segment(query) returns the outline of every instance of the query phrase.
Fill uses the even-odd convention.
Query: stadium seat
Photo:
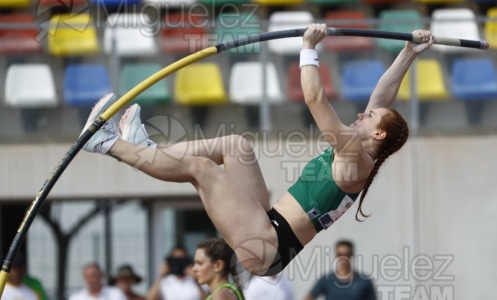
[[[106,27],[104,33],[104,44],[105,52],[109,54],[114,50],[117,55],[122,56],[141,56],[152,55],[157,52],[157,47],[155,41],[156,30],[152,26],[152,22],[149,16],[143,13],[119,13],[117,14],[111,14],[106,21]],[[115,45],[115,49],[113,49],[113,40]]]
[[[223,43],[234,40],[247,37],[261,32],[261,25],[256,15],[251,13],[239,13],[225,13],[218,16],[215,32],[218,43]],[[231,53],[260,53],[260,43],[256,43],[234,48],[228,51]]]
[[[472,125],[480,123],[486,100],[497,100],[497,76],[494,62],[489,58],[459,58],[454,60],[452,67],[451,86],[452,94],[460,100],[464,101],[466,115],[468,123]]]
[[[328,49],[335,52],[362,51],[369,50],[374,47],[373,39],[365,37],[341,36],[337,36],[324,39],[324,46]],[[331,11],[326,14],[325,17],[327,23],[330,27],[362,29],[368,29],[368,25],[366,23],[366,16],[361,10],[357,10],[349,11]]]
[[[397,4],[408,1],[406,0],[361,0],[362,3],[372,5],[376,5],[393,4]]]
[[[282,6],[299,5],[304,3],[304,0],[253,0],[252,2],[267,6]]]
[[[389,31],[405,33],[411,33],[413,30],[423,28],[421,20],[421,16],[417,10],[382,10],[379,16],[379,21],[378,30],[385,31]],[[388,52],[393,53],[397,53],[401,51],[405,44],[404,41],[385,39],[377,39],[377,44],[379,48]]]
[[[26,26],[35,26],[35,20],[33,14],[11,14],[9,15],[0,15],[0,23],[10,23],[12,27],[19,26],[19,28],[0,28],[0,54],[22,54],[37,53],[42,50],[41,43],[37,40],[38,30],[34,28],[26,28]]]
[[[333,5],[350,4],[356,3],[360,0],[308,0],[309,3],[317,5]]]
[[[164,16],[163,20],[164,26],[161,31],[160,40],[160,48],[166,53],[176,54],[185,53],[192,53],[208,47],[208,39],[207,32],[205,29],[205,25],[208,21],[203,17],[196,15],[189,16],[181,13],[169,13]]]
[[[86,107],[90,107],[94,105],[96,101],[104,95],[112,91],[110,79],[106,66],[101,64],[69,64],[66,68],[64,78],[64,98],[66,103],[72,106]]]
[[[494,62],[489,58],[460,58],[454,60],[452,67],[451,81],[452,93],[453,95],[462,100],[470,101],[475,100],[482,100],[497,99],[497,76]]]
[[[257,104],[261,102],[263,98],[263,85],[264,83],[262,79],[262,63],[258,61],[254,62],[238,62],[234,64],[231,70],[229,89],[230,100],[235,103],[248,104]],[[283,95],[281,91],[280,84],[276,69],[274,64],[270,62],[266,63],[266,88],[268,100],[272,103],[277,103],[282,101]]]
[[[304,97],[301,84],[301,75],[300,70],[299,63],[291,64],[288,70],[288,86],[287,95],[290,100],[298,102],[304,101]],[[321,78],[322,83],[325,90],[326,97],[330,100],[337,98],[336,91],[332,79],[330,72],[326,64],[322,63],[321,62],[319,70]]]
[[[120,73],[119,93],[121,96],[149,77],[162,69],[162,65],[151,63],[145,63],[141,64],[128,64],[123,67]],[[137,96],[134,101],[143,104],[168,103],[171,100],[167,84],[167,78],[156,83]]]
[[[420,59],[416,62],[416,92],[417,96],[420,101],[439,101],[448,100],[449,96],[449,92],[446,86],[442,69],[440,63],[434,59]],[[398,95],[398,98],[402,100],[409,100],[411,95],[410,78],[410,71],[408,71],[401,84]]]
[[[137,6],[141,4],[142,0],[91,0],[92,4],[98,6],[103,6],[107,8],[122,8],[132,6]]]
[[[233,4],[237,5],[241,4],[248,3],[251,1],[249,0],[199,0],[200,3],[211,6],[213,5],[216,6],[221,6],[227,4]]]
[[[172,8],[183,7],[188,7],[198,1],[196,0],[144,0],[144,2],[149,3],[153,3],[158,5]]]
[[[299,28],[303,28],[313,22],[313,17],[311,13],[306,11],[283,11],[281,12],[275,12],[270,16],[269,21],[268,30],[269,32],[283,30]],[[288,38],[268,41],[269,51],[278,54],[298,54],[302,46],[302,37],[297,37],[293,38]]]
[[[59,15],[54,15],[51,19],[48,40],[48,48],[50,53],[55,56],[79,56],[96,54],[100,51],[95,28],[91,16],[88,14],[81,14],[77,15],[71,14],[63,14]]]
[[[468,8],[456,8],[452,9],[436,9],[432,14],[432,20],[430,28],[431,32],[436,36],[441,37],[449,37],[472,40],[480,40],[480,36],[478,26],[476,22],[474,12]],[[437,51],[448,53],[471,51],[475,51],[475,49],[438,45],[433,45],[432,48]]]
[[[69,11],[75,7],[85,6],[85,8],[88,4],[88,0],[36,0],[34,1],[38,1],[40,7],[53,8],[67,8],[68,13]]]
[[[353,61],[345,62],[342,68],[341,77],[342,97],[347,100],[359,102],[368,101],[377,83],[382,75],[385,71],[385,66],[380,60],[357,60]]]
[[[22,126],[25,130],[31,132],[36,131],[38,124],[40,108],[53,107],[57,105],[57,98],[53,74],[48,64],[12,64],[7,71],[5,85],[5,100],[7,105],[20,109]]]
[[[496,49],[497,49],[497,7],[493,8],[490,8],[487,12],[487,18],[492,18],[495,20],[488,20],[485,22],[484,29],[485,38],[487,42],[489,42],[491,48]]]
[[[204,63],[196,63],[179,70],[176,75],[174,86],[174,96],[177,103],[185,105],[205,105],[224,104],[228,102],[228,98],[226,94],[220,68],[216,63],[206,62]]]
[[[0,8],[27,8],[31,4],[31,0],[1,0],[0,3]]]
[[[15,107],[38,107],[57,106],[57,99],[53,75],[49,65],[43,64],[13,64],[8,68],[6,77],[5,90],[5,96],[6,104]]]
[[[462,3],[465,1],[463,0],[416,0],[417,2],[431,5],[432,4],[451,4]]]

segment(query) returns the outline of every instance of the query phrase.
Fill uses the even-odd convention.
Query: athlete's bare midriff
[[[297,201],[290,193],[286,192],[283,196],[273,207],[276,210],[286,219],[290,226],[301,243],[304,246],[312,240],[317,233],[315,228],[309,217],[305,212]]]

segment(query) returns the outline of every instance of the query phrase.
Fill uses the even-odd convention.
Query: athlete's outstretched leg
[[[122,139],[128,142],[119,141],[110,149],[109,154],[130,165],[135,167],[156,178],[167,181],[184,182],[191,182],[192,178],[185,170],[186,165],[185,158],[194,156],[207,158],[219,165],[224,165],[224,170],[240,181],[250,190],[266,210],[270,210],[268,191],[252,147],[245,139],[238,135],[232,135],[209,139],[184,142],[168,145],[157,145],[150,147],[153,142],[149,140],[139,116],[140,108],[136,103],[128,109],[121,119],[119,129]]]
[[[111,155],[132,166],[136,166],[145,173],[162,180],[178,182],[191,182],[198,190],[205,208],[213,223],[236,253],[245,268],[256,274],[263,274],[272,262],[276,254],[277,244],[277,235],[266,214],[269,209],[269,201],[268,192],[253,151],[249,143],[241,137],[235,135],[217,138],[205,141],[194,141],[163,147],[149,147],[145,145],[135,145],[118,138],[115,126],[111,119],[85,146],[86,150]],[[109,101],[104,99],[106,103],[101,103],[96,106],[97,111],[93,111],[91,116],[96,117],[104,110]],[[93,122],[90,116],[89,125]]]
[[[184,158],[191,156],[205,157],[219,165],[223,164],[225,170],[242,182],[250,189],[265,209],[269,211],[269,195],[259,166],[257,162],[251,146],[247,141],[239,136],[234,135],[217,138],[179,143],[171,145],[156,145],[150,140],[140,119],[140,107],[135,103],[124,114],[119,125],[119,135],[112,119],[107,122],[92,138],[83,148],[87,151],[111,155],[124,162],[141,170],[149,175],[162,180],[178,182],[191,182],[192,178],[189,173],[185,171]],[[89,127],[99,115],[105,111],[116,99],[115,95],[107,94],[95,105],[83,130]],[[118,139],[120,135],[123,140]]]

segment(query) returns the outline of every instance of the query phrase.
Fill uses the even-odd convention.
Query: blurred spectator
[[[335,249],[336,253],[336,270],[319,279],[309,294],[305,299],[310,300],[318,297],[319,296],[325,296],[326,300],[336,299],[347,300],[376,300],[376,295],[372,280],[365,275],[353,270],[352,262],[354,251],[354,247],[352,242],[346,240],[342,240],[337,242]]]
[[[253,276],[250,280],[244,292],[245,296],[245,300],[259,300],[263,299],[280,300],[294,300],[294,296],[292,287],[289,281],[284,277],[280,275],[270,276],[265,277]]]
[[[16,258],[12,264],[10,272],[2,295],[1,300],[37,300],[39,299],[37,295],[34,290],[26,285],[23,281],[26,271],[26,263],[25,256],[19,253]]]
[[[27,269],[26,256],[23,254],[18,254],[19,259],[17,259],[17,266],[21,271],[23,275],[22,278],[22,282],[36,293],[39,300],[47,300],[48,298],[45,290],[40,280],[32,276],[27,273]]]
[[[211,238],[204,241],[198,245],[195,254],[195,262],[193,269],[196,279],[199,284],[207,285],[209,289],[210,293],[206,300],[220,299],[227,300],[243,300],[244,298],[239,282],[236,268],[237,262],[234,252],[227,244],[223,238]],[[228,280],[229,275],[233,278],[233,283]]]
[[[48,297],[44,288],[40,280],[26,273],[23,277],[23,283],[32,289],[37,295],[39,300],[48,300]]]
[[[85,281],[85,288],[82,290],[73,294],[69,298],[69,300],[126,300],[126,296],[124,294],[119,288],[113,287],[105,286],[102,281],[103,274],[98,264],[94,263],[90,263],[83,268],[83,277]]]
[[[147,297],[148,300],[167,300],[171,299],[178,300],[198,300],[204,298],[204,293],[200,286],[195,281],[192,276],[192,261],[186,250],[183,246],[176,246],[166,258],[164,263],[161,268],[159,276],[152,286]]]
[[[119,267],[116,275],[110,280],[110,284],[115,286],[120,289],[126,296],[128,300],[146,300],[143,296],[137,294],[133,291],[132,286],[141,282],[142,278],[134,272],[133,268],[129,265],[124,265]]]

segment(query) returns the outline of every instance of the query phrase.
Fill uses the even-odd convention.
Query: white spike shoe
[[[112,117],[111,120],[107,121],[92,137],[84,146],[83,149],[89,152],[94,152],[104,154],[106,154],[113,145],[117,140],[118,138],[116,125]],[[97,117],[101,115],[106,109],[108,109],[117,98],[114,93],[110,93],[101,98],[96,104],[93,108],[85,125],[82,133],[86,131],[88,127],[90,127]]]
[[[140,113],[141,109],[138,104],[134,104],[127,109],[125,113],[121,118],[119,125],[119,134],[123,140],[136,145],[143,145],[149,147],[157,145],[150,139],[146,130],[140,119]]]

